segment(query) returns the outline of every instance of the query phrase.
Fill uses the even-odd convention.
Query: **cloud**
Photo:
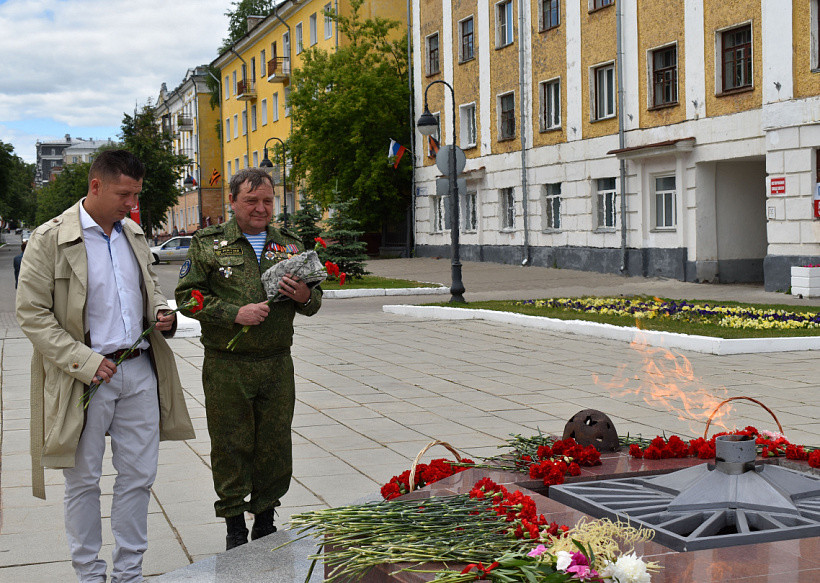
[[[212,61],[227,31],[228,19],[224,14],[231,3],[224,0],[8,0],[0,4],[0,41],[0,127],[0,140],[7,141],[3,136],[16,136],[12,142],[17,150],[33,150],[35,145],[17,142],[40,132],[27,130],[25,121],[51,119],[54,123],[52,134],[60,137],[78,127],[119,127],[124,112],[133,111],[135,103],[143,104],[149,99],[155,100],[162,82],[173,88],[182,81],[187,69]]]

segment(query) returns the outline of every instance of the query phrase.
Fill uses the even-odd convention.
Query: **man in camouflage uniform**
[[[274,509],[288,489],[292,471],[291,428],[295,398],[294,372],[290,351],[293,339],[293,322],[296,312],[310,317],[320,309],[322,293],[320,288],[310,289],[305,282],[293,276],[284,275],[279,292],[288,299],[269,304],[260,277],[268,268],[292,254],[303,251],[299,237],[284,229],[278,230],[270,224],[273,204],[273,188],[270,176],[259,168],[241,170],[230,180],[230,201],[235,217],[226,223],[201,229],[193,237],[186,261],[182,266],[175,296],[179,304],[187,300],[195,289],[204,294],[204,309],[191,315],[201,322],[204,350],[203,380],[208,428],[212,445],[211,458],[214,483],[218,499],[215,504],[216,515],[227,518],[227,549],[246,543],[248,532],[243,514],[248,510],[256,516],[250,538],[255,539],[274,532]],[[232,351],[227,349],[228,343],[245,324],[250,326]]]

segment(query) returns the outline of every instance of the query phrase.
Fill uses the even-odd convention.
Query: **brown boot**
[[[229,550],[247,543],[248,541],[248,530],[245,523],[244,513],[237,516],[226,517],[227,532],[226,541],[226,550]]]

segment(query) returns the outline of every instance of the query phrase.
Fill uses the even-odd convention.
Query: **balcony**
[[[251,80],[244,79],[237,82],[237,92],[236,99],[247,101],[256,100],[256,96],[257,98],[255,83]]]
[[[187,116],[179,115],[177,118],[177,126],[179,131],[193,131],[194,127],[193,119]]]
[[[267,64],[268,80],[269,82],[282,83],[289,82],[290,72],[290,65],[288,57],[276,57],[269,60]]]

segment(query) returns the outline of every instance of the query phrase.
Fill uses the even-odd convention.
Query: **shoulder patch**
[[[301,239],[298,234],[288,228],[284,227],[279,228],[281,234],[293,239],[301,243]]]
[[[211,236],[215,234],[219,234],[223,232],[223,228],[221,224],[219,225],[214,225],[201,229],[197,230],[194,234],[195,237],[204,237]]]
[[[180,279],[184,278],[190,271],[191,265],[191,261],[190,259],[186,259],[183,263],[180,269],[179,276]]]

